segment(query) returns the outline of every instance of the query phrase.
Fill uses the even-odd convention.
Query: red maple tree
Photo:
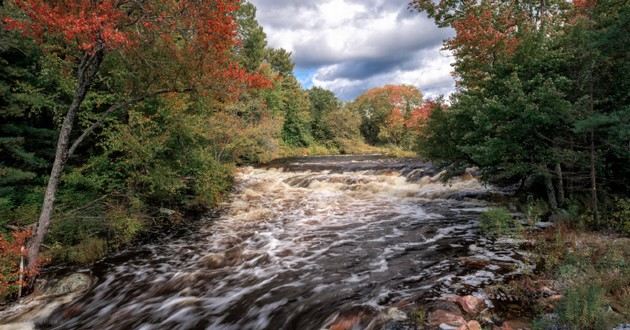
[[[255,73],[249,73],[238,65],[232,53],[233,49],[239,43],[234,13],[239,9],[240,0],[173,0],[150,1],[97,0],[5,0],[5,6],[12,6],[20,15],[2,19],[4,28],[17,31],[39,43],[43,50],[63,54],[59,56],[75,68],[76,82],[73,98],[61,126],[53,165],[36,231],[29,245],[29,268],[36,265],[40,247],[49,228],[59,181],[68,158],[85,138],[105,121],[107,116],[148,98],[163,95],[194,92],[207,93],[226,99],[237,97],[240,91],[253,87],[263,87],[271,84],[263,77]],[[129,59],[143,59],[139,65],[149,65],[138,75],[151,74],[141,83],[130,83],[126,98],[115,104],[102,113],[102,117],[85,130],[73,143],[70,139],[75,119],[90,88],[100,70],[105,57],[114,53]]]

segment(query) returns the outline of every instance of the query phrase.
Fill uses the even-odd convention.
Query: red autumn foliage
[[[589,9],[595,7],[597,3],[597,0],[574,0],[573,3],[573,4],[577,9],[582,10]]]
[[[413,109],[405,122],[405,127],[412,130],[419,131],[427,121],[433,111],[437,108],[438,104],[435,101],[429,100],[424,102],[421,106]]]
[[[485,9],[478,13],[470,13],[463,18],[454,22],[453,25],[457,33],[455,38],[449,42],[449,46],[453,49],[460,47],[465,47],[480,57],[488,56],[493,53],[502,52],[509,54],[513,53],[518,45],[518,40],[515,35],[516,27],[516,21],[510,12],[495,14],[489,9]]]
[[[11,18],[4,18],[7,29],[19,31],[26,35],[41,41],[47,36],[62,37],[67,42],[76,43],[83,51],[90,51],[94,49],[98,42],[102,42],[106,47],[113,48],[129,45],[132,39],[128,32],[122,30],[125,24],[131,24],[131,17],[127,16],[123,10],[116,5],[118,1],[107,0],[99,1],[82,1],[78,0],[58,1],[28,0],[14,0],[13,3],[29,18],[25,20],[19,20]]]
[[[232,55],[232,51],[239,42],[234,14],[240,6],[240,0],[200,0],[134,2],[111,0],[74,0],[56,1],[34,0],[11,0],[10,2],[24,14],[25,18],[4,18],[4,25],[6,29],[18,31],[42,44],[59,44],[65,48],[75,49],[80,52],[93,53],[100,50],[125,52],[127,57],[138,57],[145,56],[144,51],[158,47],[162,56],[177,68],[173,70],[164,70],[164,81],[172,80],[172,76],[185,72],[190,73],[189,84],[200,86],[216,86],[218,81],[222,86],[214,89],[234,93],[244,88],[269,87],[270,83],[262,75],[245,71],[237,65]]]
[[[5,296],[14,292],[19,285],[25,285],[26,279],[37,274],[37,269],[24,269],[23,276],[21,283],[19,278],[20,272],[20,258],[26,255],[26,251],[24,248],[26,242],[31,235],[30,230],[26,230],[22,231],[14,231],[9,239],[0,234],[0,296]]]
[[[359,97],[366,100],[372,100],[381,99],[386,102],[391,106],[399,108],[405,108],[409,104],[413,105],[418,103],[422,100],[422,95],[419,90],[415,87],[407,85],[386,85],[384,86],[371,89],[361,96]]]

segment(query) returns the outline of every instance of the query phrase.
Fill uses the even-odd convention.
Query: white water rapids
[[[57,329],[323,329],[337,313],[359,306],[376,314],[403,301],[418,301],[450,293],[475,293],[486,284],[499,281],[523,265],[521,256],[508,245],[496,244],[478,237],[478,214],[487,208],[487,202],[463,197],[486,193],[488,189],[471,177],[444,184],[432,177],[428,166],[414,161],[401,161],[377,157],[327,157],[293,161],[267,168],[241,168],[236,175],[237,187],[219,216],[204,219],[192,233],[147,245],[102,262],[92,270],[98,281],[83,297],[61,307],[48,318],[37,322],[37,328]],[[489,262],[486,266],[472,270],[462,265],[462,257],[483,259]]]

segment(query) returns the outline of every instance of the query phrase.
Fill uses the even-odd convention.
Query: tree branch
[[[163,94],[174,93],[184,93],[192,91],[192,88],[187,88],[183,89],[164,89],[140,96],[136,97],[124,102],[113,105],[104,112],[102,114],[100,119],[95,122],[89,127],[83,131],[81,135],[74,141],[68,152],[67,157],[69,157],[74,154],[74,153],[78,147],[85,139],[88,136],[96,129],[102,126],[108,116],[117,111],[128,107],[134,104],[142,101],[150,97],[151,97]]]

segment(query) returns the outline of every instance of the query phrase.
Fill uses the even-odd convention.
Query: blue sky
[[[418,86],[427,97],[449,94],[454,90],[454,82],[450,74],[452,58],[447,52],[441,50],[443,41],[454,34],[450,29],[438,29],[426,15],[408,10],[408,0],[249,0],[258,8],[257,17],[266,32],[269,46],[290,51],[296,64],[295,75],[305,88],[317,86],[331,90],[344,100],[351,100],[370,88],[390,84],[407,84]]]

